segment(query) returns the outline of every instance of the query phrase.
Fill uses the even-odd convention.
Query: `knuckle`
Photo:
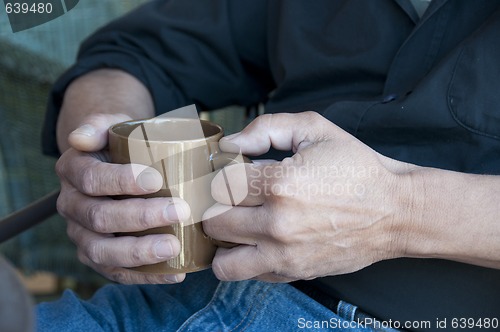
[[[88,266],[92,265],[91,264],[91,261],[89,259],[86,255],[84,251],[80,249],[78,249],[77,252],[77,257],[80,262]]]
[[[62,217],[66,218],[67,216],[67,203],[65,197],[65,195],[61,194],[60,194],[56,202],[56,208],[58,212]]]
[[[165,282],[161,277],[163,276],[159,275],[145,274],[143,278],[144,278],[145,282],[145,283],[150,284],[162,284]]]
[[[262,114],[257,117],[250,123],[249,127],[256,128],[267,128],[271,126],[271,122],[273,117],[273,114]]]
[[[133,284],[133,282],[130,277],[129,274],[122,270],[116,270],[108,274],[109,279],[121,284]]]
[[[131,265],[137,266],[138,265],[142,265],[145,260],[148,260],[155,256],[152,249],[145,250],[140,246],[139,246],[136,241],[136,244],[132,245],[129,250],[129,258]]]
[[[306,119],[306,121],[311,122],[318,122],[323,120],[324,119],[319,113],[312,111],[307,111],[302,113],[302,114]]]
[[[124,172],[124,169],[128,169],[130,170],[130,167],[125,168],[128,165],[124,165],[125,167],[118,167],[113,170],[112,174],[113,184],[116,188],[116,190],[120,193],[132,193],[134,187],[135,181],[132,181],[133,177],[133,175],[132,177],[129,170],[129,172]]]
[[[81,189],[84,194],[91,195],[93,194],[95,190],[94,177],[94,171],[90,168],[84,168],[80,170],[79,175],[81,182]]]
[[[79,233],[73,222],[68,221],[67,223],[66,232],[69,238],[73,243],[78,244],[78,240],[79,236],[78,235]]]
[[[292,237],[292,232],[290,227],[285,218],[276,218],[267,223],[267,234],[275,241],[279,243],[283,243],[285,244],[290,242]]]
[[[108,229],[107,225],[108,225],[107,221],[105,217],[104,210],[101,204],[92,204],[87,208],[86,213],[86,219],[88,222],[88,226],[93,230],[99,233],[107,233]]]
[[[156,219],[156,213],[154,209],[146,205],[140,209],[139,215],[137,220],[140,228],[143,230],[153,228],[153,224],[155,219]]]
[[[253,120],[258,124],[263,123],[267,123],[272,115],[273,114],[262,114],[255,118],[257,119]]]
[[[55,171],[58,177],[62,179],[63,178],[65,177],[66,165],[64,155],[59,158],[55,165]]]
[[[256,124],[259,126],[264,126],[268,127],[271,125],[273,117],[273,114],[263,114],[256,118]]]
[[[104,255],[102,246],[100,245],[98,241],[90,241],[88,244],[83,247],[83,251],[90,261],[96,264],[102,264]]]

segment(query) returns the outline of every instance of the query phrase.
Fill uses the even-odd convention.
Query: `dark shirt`
[[[82,44],[78,62],[55,84],[48,110],[44,132],[44,146],[47,153],[57,154],[55,142],[55,123],[65,89],[71,80],[91,70],[103,67],[120,68],[139,78],[151,92],[158,114],[193,102],[203,109],[213,109],[232,104],[247,105],[265,103],[267,113],[315,110],[379,152],[389,157],[419,165],[478,174],[500,174],[500,0],[434,0],[420,20],[409,0],[298,1],[232,0],[208,1],[181,0],[176,1],[153,1],[101,29]],[[500,317],[500,270],[491,269],[438,259],[395,259],[377,263],[358,272],[311,281],[327,294],[354,303],[367,312],[381,318],[404,321],[468,318]]]

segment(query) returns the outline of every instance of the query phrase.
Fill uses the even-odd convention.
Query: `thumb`
[[[110,126],[120,122],[131,120],[130,116],[123,114],[106,114],[100,113],[90,115],[85,118],[80,125],[80,126],[70,133],[68,139],[69,144],[76,150],[87,152],[93,152],[101,150],[108,144],[108,130]]]
[[[220,142],[220,146],[223,151],[234,152],[240,152],[247,155],[259,155],[265,153],[272,147],[279,150],[295,152],[301,148],[320,140],[328,139],[332,134],[332,127],[337,127],[317,113],[308,111],[310,112],[293,113],[266,114],[258,117],[247,126],[243,131],[223,138]],[[239,151],[231,151],[238,147]]]

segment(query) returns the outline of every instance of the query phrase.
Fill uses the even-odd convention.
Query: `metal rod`
[[[0,243],[1,243],[11,238],[36,225],[51,216],[57,213],[56,203],[59,195],[59,190],[56,190],[30,204],[23,208],[8,215],[0,220]]]

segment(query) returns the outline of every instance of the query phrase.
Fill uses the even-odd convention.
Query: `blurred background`
[[[83,0],[63,16],[39,26],[15,33],[11,30],[6,12],[0,7],[0,219],[54,190],[58,189],[59,183],[54,171],[55,158],[42,155],[40,138],[45,108],[51,85],[63,71],[73,63],[81,41],[99,27],[116,17],[126,13],[147,0],[123,0],[117,1]],[[73,288],[84,298],[90,296],[96,288],[107,282],[90,269],[78,262],[74,245],[67,239],[64,219],[56,215],[0,245],[0,253],[15,266],[28,289],[37,301],[57,298],[63,288]],[[244,113],[226,109],[203,114],[202,117],[220,123],[229,133],[239,130],[244,124]]]
[[[64,15],[42,25],[15,33],[11,30],[6,12],[0,7],[0,218],[25,206],[59,187],[59,183],[54,171],[55,158],[42,155],[40,137],[45,109],[51,85],[63,71],[73,63],[80,43],[86,37],[103,24],[141,4],[144,0],[126,0],[116,1],[84,0]],[[64,219],[56,215],[27,231],[1,244],[0,251],[18,270],[28,289],[37,301],[55,298],[63,288],[73,288],[84,297],[90,296],[95,288],[106,282],[97,274],[80,263],[76,257],[76,249],[66,236]]]

